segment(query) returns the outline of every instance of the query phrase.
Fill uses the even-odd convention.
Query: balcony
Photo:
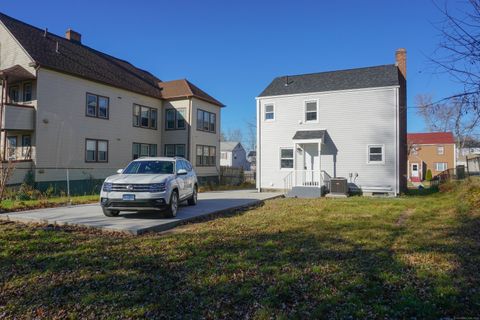
[[[8,131],[8,130],[29,131],[33,131],[35,127],[35,116],[36,112],[35,108],[31,105],[5,104],[4,109],[4,114],[2,120],[2,129]]]

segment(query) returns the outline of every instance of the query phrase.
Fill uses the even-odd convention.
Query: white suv
[[[100,196],[100,201],[104,214],[109,217],[118,216],[120,211],[139,211],[166,210],[169,217],[175,217],[177,213],[179,203],[183,201],[187,200],[189,205],[196,205],[197,201],[198,185],[196,174],[191,165],[187,160],[177,157],[172,158],[168,157],[154,157],[150,158],[141,158],[130,162],[126,168],[117,170],[118,174],[108,177],[103,184]]]

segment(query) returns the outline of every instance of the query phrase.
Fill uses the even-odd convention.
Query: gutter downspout
[[[193,125],[192,121],[193,121],[192,99],[192,97],[191,96],[189,99],[189,115],[188,113],[189,121],[189,126],[187,126],[188,131],[187,142],[187,161],[188,159],[191,163],[192,161],[191,156],[192,152],[191,147],[191,132],[192,132],[191,128]]]
[[[3,78],[1,82],[2,90],[1,94],[0,111],[0,132],[4,133],[3,132],[2,128],[3,124],[3,118],[4,100],[5,80]],[[1,159],[2,161],[4,160],[4,156],[3,155]],[[5,143],[3,146],[3,149],[5,149]]]

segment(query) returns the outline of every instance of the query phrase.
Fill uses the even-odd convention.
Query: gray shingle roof
[[[399,74],[397,66],[392,64],[378,66],[344,70],[316,73],[288,76],[276,77],[270,84],[258,97],[305,93],[318,92],[355,89],[392,86],[399,85]],[[288,78],[288,86],[286,84]]]
[[[107,84],[128,90],[155,97],[161,97],[161,90],[158,84],[161,80],[150,73],[134,66],[127,61],[121,60],[81,44],[70,41],[62,37],[49,33],[45,36],[45,31],[0,13],[0,20],[28,53],[40,66]],[[55,50],[58,42],[58,52]]]
[[[230,141],[223,141],[221,142],[220,143],[220,150],[223,151],[232,151],[236,148],[239,143],[240,142]]]
[[[293,139],[294,140],[299,140],[318,139],[322,139],[322,144],[324,139],[324,138],[326,131],[327,130],[303,130],[301,131],[297,131],[294,136]]]

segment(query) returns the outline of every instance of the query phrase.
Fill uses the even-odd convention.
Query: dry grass
[[[262,207],[237,215],[185,226],[176,232],[165,235],[152,234],[139,237],[121,236],[68,228],[57,229],[9,223],[0,224],[0,318],[258,318],[417,318],[474,317],[480,315],[480,242],[479,183],[454,185],[446,192],[393,199],[376,199],[356,197],[345,199],[280,199],[269,201]]]

